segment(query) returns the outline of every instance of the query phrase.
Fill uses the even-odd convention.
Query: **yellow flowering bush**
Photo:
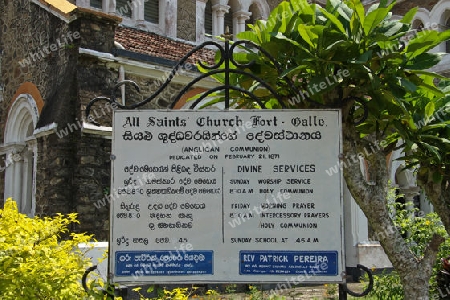
[[[65,216],[59,214],[52,218],[31,218],[18,212],[16,202],[11,199],[6,199],[4,209],[0,209],[0,283],[1,299],[87,299],[81,284],[81,278],[86,268],[90,265],[90,260],[76,247],[80,243],[87,243],[93,238],[89,235],[69,233],[68,226],[72,223],[77,223],[76,214],[69,214]]]
[[[207,290],[204,297],[192,294],[199,288],[194,286],[193,286],[190,288],[175,288],[172,290],[168,290],[165,288],[156,290],[158,295],[153,298],[148,298],[144,296],[141,292],[142,288],[140,287],[135,288],[132,290],[139,295],[139,300],[182,300],[195,299],[197,298],[201,300],[213,300],[220,299],[220,295],[217,291],[213,290]],[[155,291],[155,286],[151,286],[147,289],[147,293],[151,293]]]

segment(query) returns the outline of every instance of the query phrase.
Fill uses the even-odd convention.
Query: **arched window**
[[[420,16],[426,26],[434,30],[440,31],[440,32],[448,30],[450,25],[450,2],[446,0],[438,0],[440,1],[435,1],[436,3],[430,11],[423,9],[419,8],[415,17]],[[447,41],[440,44],[440,45],[435,48],[430,51],[432,52],[445,52],[450,53],[450,46]],[[445,71],[449,68],[444,67]]]
[[[249,11],[251,14],[248,20],[246,21],[246,30],[250,29],[249,28],[247,25],[250,24],[254,24],[256,20],[260,19],[261,17],[262,16],[258,16],[257,13],[256,5],[252,4],[249,9]]]
[[[400,39],[403,41],[408,42],[412,39],[418,36],[423,29],[424,29],[424,25],[421,19],[417,19],[412,22],[411,30],[410,31],[406,33],[407,34]]]
[[[424,25],[422,21],[418,19],[413,22],[412,27],[414,29],[418,32],[420,32],[424,29]]]
[[[35,211],[35,191],[36,165],[37,149],[36,140],[33,133],[38,120],[38,110],[33,97],[27,94],[21,94],[13,103],[9,111],[5,132],[5,151],[8,164],[5,170],[5,199],[11,197],[17,202],[19,211],[33,217]]]

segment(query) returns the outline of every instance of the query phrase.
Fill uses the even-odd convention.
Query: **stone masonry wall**
[[[97,240],[104,241],[108,240],[109,226],[109,202],[101,202],[108,193],[110,182],[110,161],[111,141],[101,137],[88,134],[82,134],[79,129],[75,135],[77,139],[76,152],[76,168],[74,172],[74,179],[73,183],[76,188],[74,192],[74,197],[76,200],[76,210],[79,214],[80,225],[79,230],[94,233]],[[98,96],[110,96],[110,88],[117,82],[117,72],[114,70],[109,70],[106,65],[93,58],[81,56],[79,62],[77,75],[79,99],[79,109],[78,114],[80,119],[84,118],[84,110],[89,101]],[[99,102],[92,107],[92,116],[103,125],[111,126],[110,122],[112,115],[112,108],[105,105],[105,102]]]
[[[109,203],[104,198],[109,194],[110,180],[110,164],[111,140],[97,135],[83,134],[78,130],[74,135],[76,142],[76,164],[73,175],[75,207],[79,215],[80,224],[77,226],[77,230],[95,234],[95,238],[100,241],[107,241],[109,234]],[[111,89],[118,81],[118,70],[111,69],[94,57],[80,54],[78,62],[76,79],[77,83],[77,120],[85,119],[85,107],[94,98],[98,96],[110,96]],[[81,42],[81,47],[107,53],[112,51],[114,44],[114,31],[120,19],[116,17],[111,17],[101,13],[83,10],[80,16],[80,23],[82,35]],[[98,102],[92,109],[92,116],[103,125],[111,126],[110,122],[113,112],[111,106],[106,105],[106,102]]]
[[[72,140],[70,136],[60,139],[56,134],[47,136],[38,139],[38,160],[36,190],[36,215],[41,216],[52,215],[56,213],[67,213],[75,211],[72,180],[74,164],[74,149]]]
[[[109,194],[110,180],[110,164],[111,140],[89,135],[83,135],[80,139],[77,145],[77,167],[75,171],[73,183],[76,188],[74,194],[76,201],[76,209],[80,223],[76,229],[82,232],[87,232],[94,233],[97,240],[102,241],[108,241],[109,233],[109,202],[100,202]]]
[[[108,240],[109,232],[109,207],[110,203],[107,197],[110,193],[111,151],[111,140],[97,136],[86,134],[80,135],[78,140],[76,153],[77,161],[73,184],[76,188],[73,195],[76,200],[76,210],[79,214],[80,225],[77,230],[93,232],[98,240]],[[97,96],[110,96],[110,89],[118,81],[118,69],[108,69],[106,65],[92,58],[81,56],[78,69],[79,95],[83,113],[86,105],[89,101]],[[160,86],[160,81],[133,75],[127,74],[126,79],[133,80],[140,86],[141,92],[137,93],[131,85],[126,85],[126,101],[128,105],[139,102],[151,95]],[[158,98],[141,108],[146,109],[158,109],[167,107],[173,97],[182,87],[178,85],[171,85]],[[99,101],[92,108],[91,115],[104,126],[111,126],[111,117],[113,113],[113,109],[103,101]],[[116,94],[117,101],[121,102],[121,94]]]
[[[78,8],[77,10],[80,22],[81,40],[80,47],[108,53],[114,48],[114,35],[115,29],[122,18],[85,8]]]
[[[109,201],[107,197],[110,193],[111,149],[111,140],[97,135],[83,134],[79,131],[70,134],[76,142],[75,151],[76,163],[73,178],[75,209],[79,214],[80,223],[76,230],[92,232],[98,240],[108,240],[109,232]],[[110,97],[111,89],[118,81],[118,68],[108,67],[106,63],[100,61],[96,58],[88,55],[79,55],[76,77],[79,109],[77,115],[79,120],[83,119],[86,106],[94,98],[100,96]],[[92,49],[102,52],[111,52],[115,26],[114,19],[109,18],[105,15],[96,13],[91,15],[86,11],[82,11],[83,17],[79,20],[82,34],[81,47]],[[139,102],[151,95],[162,83],[157,79],[146,78],[126,73],[126,79],[133,80],[140,86],[141,92],[139,93],[130,85],[126,85],[125,97],[127,105]],[[158,98],[141,108],[144,109],[155,109],[166,108],[176,94],[183,86],[172,84]],[[112,108],[105,101],[101,101],[92,106],[91,114],[102,126],[111,126]],[[116,95],[118,101],[121,102],[121,96],[119,91]]]
[[[28,0],[9,1],[0,0],[0,47],[3,51],[1,80],[5,86],[4,95],[4,100],[0,105],[0,140],[2,144],[5,125],[9,108],[13,100],[13,96],[17,89],[25,82],[30,82],[36,85],[45,103],[39,123],[52,122],[61,123],[74,117],[74,99],[71,95],[71,81],[77,53],[77,39],[68,39],[66,44],[63,38],[68,36],[68,32],[74,33],[76,29],[76,22],[68,24]],[[56,212],[71,212],[70,204],[72,200],[70,186],[71,172],[60,170],[59,174],[53,174],[54,162],[64,161],[66,169],[74,164],[70,153],[72,148],[69,140],[62,139],[54,141],[44,138],[38,140],[37,191],[36,195],[37,213],[50,215]],[[52,44],[57,44],[58,40],[66,45],[46,54],[44,50]],[[2,172],[0,176],[0,199],[3,199],[4,187],[4,177]],[[65,183],[57,185],[57,182]]]
[[[114,45],[114,31],[120,18],[82,9],[77,12],[77,19],[68,24],[36,5],[24,0],[14,1],[0,0],[0,47],[3,51],[3,63],[1,77],[6,87],[4,95],[5,101],[0,104],[0,143],[2,142],[6,116],[12,100],[12,96],[20,85],[28,80],[36,85],[44,100],[45,104],[37,127],[57,122],[57,133],[38,138],[37,174],[36,189],[36,214],[41,215],[52,215],[57,212],[63,213],[78,212],[80,224],[72,229],[79,231],[85,231],[95,234],[98,240],[106,240],[109,229],[107,208],[97,209],[93,201],[99,199],[106,193],[110,183],[110,140],[93,136],[81,134],[81,121],[84,114],[84,108],[88,101],[98,95],[108,95],[111,83],[117,81],[117,72],[108,68],[94,59],[77,54],[80,47],[109,53]],[[18,62],[24,58],[48,45],[53,43],[68,31],[79,32],[81,37],[72,43],[23,67]],[[4,177],[0,174],[0,192],[3,196]]]
[[[2,0],[0,4],[0,27],[2,34],[0,42],[0,46],[3,50],[2,79],[5,86],[4,95],[4,100],[0,105],[0,128],[4,128],[9,105],[13,99],[11,99],[18,87],[25,82],[29,81],[36,85],[45,101],[52,97],[63,81],[67,70],[70,66],[68,62],[76,56],[76,39],[65,46],[47,55],[43,52],[43,48],[67,36],[68,31],[75,32],[72,28],[61,20],[27,0],[12,1]],[[3,140],[3,130],[0,130],[0,140]]]
[[[138,84],[140,88],[141,92],[139,94],[134,91],[134,89],[130,88],[127,89],[127,94],[126,98],[128,104],[139,102],[153,94],[162,84],[162,81],[157,79],[145,78],[129,74],[126,77],[126,79],[132,80]],[[181,90],[185,86],[177,84],[169,84],[164,91],[163,91],[154,99],[150,103],[146,104],[143,108],[150,109],[160,109],[167,108],[172,102],[176,96]]]

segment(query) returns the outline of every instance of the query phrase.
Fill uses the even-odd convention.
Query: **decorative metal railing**
[[[189,108],[194,109],[202,100],[216,92],[223,91],[225,109],[230,109],[230,91],[237,91],[246,95],[258,104],[262,109],[266,108],[259,97],[252,92],[237,86],[230,84],[230,80],[231,74],[239,74],[247,76],[257,82],[264,88],[268,90],[272,96],[276,99],[282,108],[289,108],[286,104],[286,96],[281,95],[269,84],[262,79],[245,70],[253,65],[254,62],[243,64],[236,61],[233,56],[237,48],[242,45],[246,47],[252,47],[262,53],[275,68],[278,74],[281,75],[283,70],[280,64],[264,49],[252,42],[243,40],[230,43],[230,39],[231,35],[225,33],[223,43],[211,41],[205,42],[194,48],[181,59],[174,67],[166,79],[154,93],[145,99],[137,103],[129,105],[123,105],[116,101],[116,95],[120,87],[124,85],[131,85],[140,93],[140,88],[134,81],[128,80],[124,80],[119,82],[113,87],[109,98],[104,96],[93,98],[86,107],[85,113],[87,120],[95,124],[99,125],[90,115],[90,111],[94,104],[100,101],[105,101],[119,109],[135,109],[143,106],[154,100],[167,88],[179,71],[195,53],[207,47],[216,47],[219,54],[217,62],[211,65],[207,65],[199,61],[198,64],[204,69],[209,71],[200,74],[183,88],[175,97],[169,106],[172,110],[183,96],[197,84],[202,80],[209,78],[216,74],[224,74],[224,83],[204,92],[192,102]],[[373,288],[373,279],[371,271],[366,267],[358,264],[357,268],[367,273],[369,278],[369,284],[363,292],[359,293],[351,291],[346,284],[340,284],[339,291],[339,299],[347,299],[347,294],[357,297],[362,297],[368,295]],[[341,108],[347,101],[353,101],[353,106],[357,105],[364,110],[359,120],[355,121],[355,124],[360,124],[368,117],[368,108],[364,101],[360,98],[353,96],[343,98],[340,94],[340,104]],[[294,94],[300,92],[296,86],[290,79],[286,78],[285,82]],[[94,268],[89,268],[83,277],[83,285],[87,291],[86,279],[89,273],[96,269]],[[324,105],[305,96],[305,99],[319,107]],[[104,292],[113,298],[110,292]]]

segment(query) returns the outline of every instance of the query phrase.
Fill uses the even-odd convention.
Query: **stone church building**
[[[167,77],[173,65],[198,44],[223,33],[228,26],[233,34],[246,30],[247,23],[266,18],[280,0],[78,0],[0,0],[0,196],[0,203],[9,196],[17,200],[20,211],[30,216],[77,212],[80,223],[75,230],[93,233],[98,241],[108,241],[109,217],[111,126],[112,107],[100,101],[92,109],[92,116],[102,125],[98,127],[86,122],[84,112],[87,105],[93,98],[101,96],[110,97],[112,88],[118,81],[126,79],[136,82],[140,88],[139,94],[131,85],[120,86],[115,95],[120,103],[128,105],[139,102],[157,90]],[[390,267],[378,242],[370,240],[369,231],[366,219],[346,190],[344,195],[347,265],[354,266],[358,263],[371,267]],[[420,7],[414,23],[415,28],[449,29],[450,20],[450,0],[430,1],[407,0],[398,2],[395,13],[401,15],[414,6]],[[163,93],[144,107],[148,109],[167,108],[176,94],[198,74],[193,65],[197,59],[211,60],[213,52],[207,49],[196,54]],[[406,196],[425,212],[432,209],[422,197],[412,174],[398,171],[403,167],[395,159],[399,154],[394,152],[390,159],[391,179]],[[216,84],[210,80],[202,80],[183,99],[212,87]],[[446,56],[434,70],[447,75],[450,67],[450,57]],[[443,44],[435,51],[450,52],[449,45]],[[366,1],[368,5],[376,1]]]

